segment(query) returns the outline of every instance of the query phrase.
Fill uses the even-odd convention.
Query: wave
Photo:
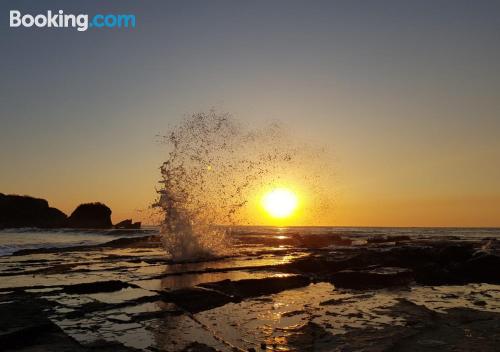
[[[299,143],[297,138],[290,137],[283,127],[275,123],[260,129],[249,128],[236,120],[230,114],[211,111],[207,113],[197,113],[186,119],[163,138],[168,148],[167,160],[162,164],[158,206],[163,211],[164,219],[161,229],[164,247],[174,260],[188,260],[202,257],[224,255],[230,249],[226,228],[222,228],[216,224],[234,225],[248,223],[248,214],[253,212],[247,208],[250,199],[263,190],[294,183],[307,187],[306,193],[310,196],[316,195],[315,199],[314,216],[325,209],[320,195],[328,194],[321,191],[321,177],[333,174],[328,172],[323,159],[319,157],[318,150]]]

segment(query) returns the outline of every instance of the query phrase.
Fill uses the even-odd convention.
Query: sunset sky
[[[51,205],[69,213],[81,202],[100,201],[112,207],[114,222],[130,217],[147,221],[140,212],[155,200],[155,189],[165,152],[157,137],[187,114],[217,108],[257,127],[278,119],[311,143],[325,146],[332,152],[335,176],[330,188],[335,200],[333,210],[310,225],[417,226],[500,226],[500,1],[112,1],[4,1],[0,2],[0,193],[26,194],[48,199]],[[134,13],[137,18],[137,29],[87,31],[9,28],[8,15],[11,8],[34,14],[58,9],[78,13]]]

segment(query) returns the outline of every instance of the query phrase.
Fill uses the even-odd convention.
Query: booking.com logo
[[[89,14],[67,14],[62,10],[55,12],[49,11],[45,14],[39,14],[35,15],[27,14],[23,14],[18,10],[10,10],[10,28],[20,27],[55,28],[73,28],[81,32],[86,31],[90,28],[136,28],[136,17],[132,14],[97,14],[91,17],[89,22]]]

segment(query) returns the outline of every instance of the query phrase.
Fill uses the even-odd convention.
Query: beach
[[[2,243],[11,242],[0,258],[0,342],[5,351],[329,351],[496,351],[500,340],[500,262],[499,229],[290,227],[239,227],[230,230],[231,249],[226,256],[175,262],[166,254],[156,228],[137,230],[44,230],[44,239],[51,238],[50,244],[14,241],[24,233],[36,239],[37,231],[32,229],[1,230]]]

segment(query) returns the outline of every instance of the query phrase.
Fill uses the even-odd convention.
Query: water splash
[[[248,217],[242,216],[242,211],[255,192],[269,185],[280,184],[284,178],[297,178],[297,170],[308,170],[302,175],[303,183],[318,184],[314,179],[316,172],[310,162],[317,159],[315,152],[292,140],[280,125],[272,124],[261,130],[249,129],[226,113],[218,113],[213,110],[207,113],[197,113],[187,118],[162,138],[168,149],[167,159],[162,165],[158,204],[163,213],[162,234],[162,242],[169,255],[178,261],[198,259],[228,254],[231,247],[227,235],[228,225],[248,223]]]

